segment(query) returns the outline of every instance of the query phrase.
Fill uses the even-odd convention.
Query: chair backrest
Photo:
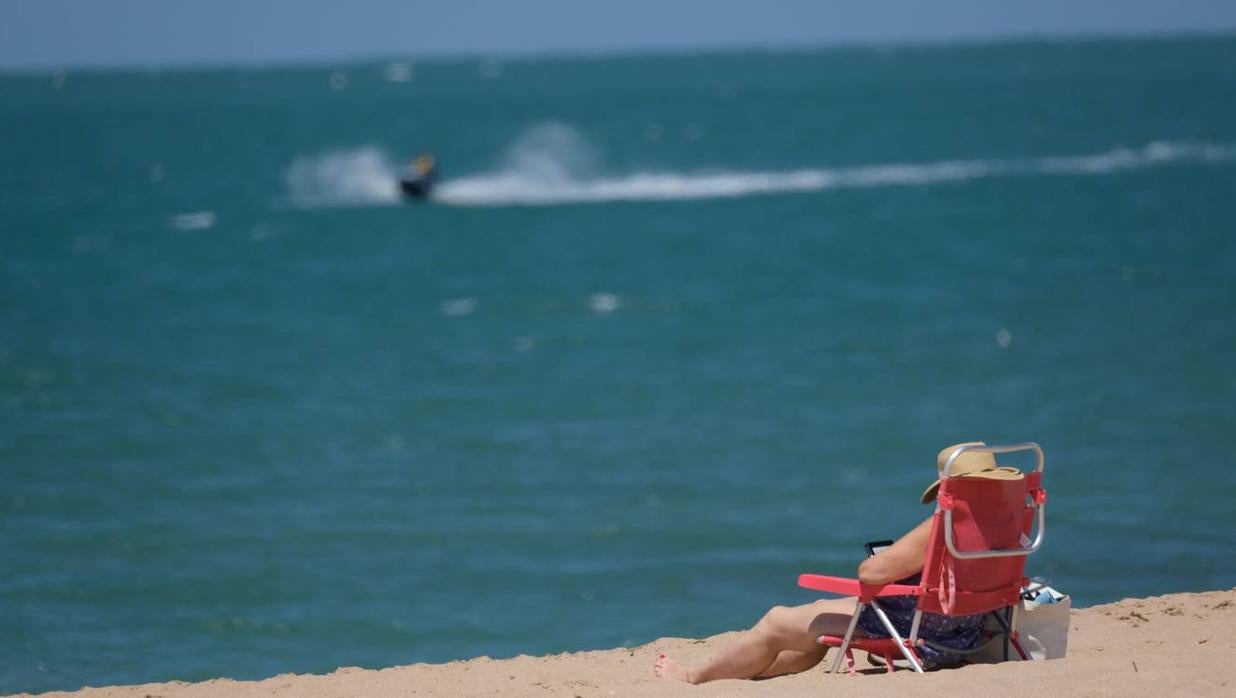
[[[920,584],[918,610],[947,615],[966,615],[995,610],[1017,603],[1023,585],[1026,557],[1037,549],[1041,534],[1033,545],[1030,538],[1037,512],[1046,500],[1041,485],[1042,471],[1033,471],[1016,480],[997,480],[977,478],[946,478],[941,481],[926,560]],[[950,553],[946,529],[951,526],[953,548],[966,556],[962,558]]]

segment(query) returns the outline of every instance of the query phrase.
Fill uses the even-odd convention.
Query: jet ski
[[[425,200],[430,196],[437,174],[436,164],[433,157],[426,153],[422,153],[412,162],[409,174],[399,179],[400,189],[406,198],[414,200]]]
[[[405,197],[412,199],[421,200],[428,198],[433,188],[433,180],[431,177],[417,176],[409,176],[400,179],[399,184],[401,190]]]

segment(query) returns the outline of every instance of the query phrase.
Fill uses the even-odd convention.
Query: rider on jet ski
[[[428,153],[420,153],[411,163],[409,175],[400,180],[401,190],[410,197],[421,199],[427,197],[431,190],[437,175],[436,163],[432,155]]]

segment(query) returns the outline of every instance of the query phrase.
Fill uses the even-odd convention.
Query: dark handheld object
[[[874,541],[865,543],[864,546],[869,556],[873,556],[893,545],[895,541],[889,540],[882,540],[880,541]]]

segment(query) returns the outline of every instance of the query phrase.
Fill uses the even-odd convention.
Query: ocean
[[[72,71],[0,75],[0,653],[0,693],[223,676],[238,678],[638,645],[663,636],[701,636],[749,626],[770,606],[815,599],[794,583],[799,572],[851,574],[868,540],[894,537],[930,513],[917,497],[935,475],[935,452],[956,441],[1040,442],[1046,455],[1047,541],[1028,567],[1085,606],[1135,596],[1236,586],[1236,37],[860,47],[639,56],[380,61],[275,67]],[[442,175],[433,203],[401,202],[394,182],[418,151],[434,152]]]

